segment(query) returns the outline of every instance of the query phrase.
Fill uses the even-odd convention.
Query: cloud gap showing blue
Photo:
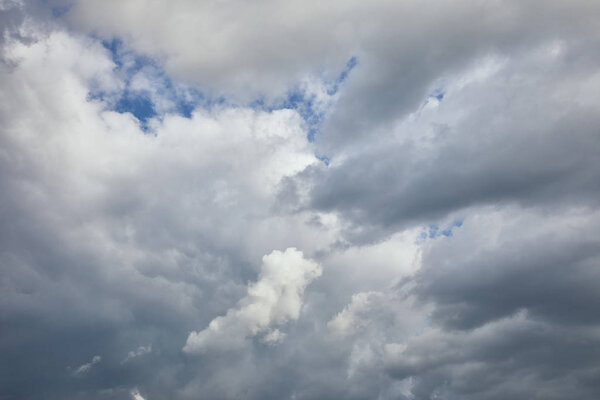
[[[151,118],[160,117],[166,112],[176,113],[186,118],[190,118],[194,109],[202,103],[206,102],[206,98],[202,92],[194,88],[177,86],[166,74],[162,68],[151,58],[137,54],[130,50],[126,49],[121,39],[116,38],[102,41],[103,46],[109,51],[111,58],[115,65],[115,73],[123,80],[124,88],[118,92],[108,92],[101,89],[92,90],[88,96],[92,99],[96,99],[107,102],[109,109],[121,113],[130,113],[138,119],[141,127],[144,131],[148,131],[148,123]],[[153,93],[145,89],[136,88],[132,86],[132,81],[137,74],[141,74],[152,81]],[[160,109],[157,104],[157,99],[172,105],[167,109]]]
[[[326,117],[327,109],[324,110],[317,107],[315,94],[308,93],[304,88],[297,86],[294,90],[290,91],[285,99],[280,104],[270,109],[292,109],[296,110],[306,123],[308,128],[307,139],[311,143],[315,141],[315,137],[320,133],[320,126]],[[348,78],[350,73],[358,64],[358,58],[353,55],[347,62],[343,70],[335,79],[323,82],[326,87],[326,94],[331,97],[335,96],[339,91],[341,86]],[[315,154],[316,158],[321,161],[328,167],[331,161],[329,157],[325,155]],[[264,106],[264,100],[258,100],[255,104],[259,106]]]
[[[308,131],[307,138],[310,142],[314,142],[316,136],[319,132],[319,128],[326,115],[326,111],[317,109],[315,102],[315,95],[307,93],[302,87],[297,87],[291,91],[280,105],[275,108],[284,108],[293,109],[297,111],[308,125]],[[333,96],[338,93],[341,86],[347,79],[350,73],[358,65],[358,58],[353,55],[347,62],[342,72],[334,79],[330,81],[325,81],[326,90],[327,96]]]
[[[107,102],[107,109],[122,113],[130,113],[139,121],[141,129],[145,131],[149,130],[148,122],[153,118],[161,118],[166,112],[180,115],[186,118],[191,118],[193,110],[199,106],[208,108],[229,103],[224,97],[214,98],[207,97],[203,92],[188,85],[178,85],[173,82],[158,63],[149,57],[138,54],[127,48],[121,38],[113,38],[109,40],[101,40],[102,45],[108,50],[115,67],[115,72],[121,79],[124,85],[121,90],[112,92],[97,88],[92,90],[89,94],[89,98]],[[285,98],[270,104],[261,96],[246,105],[250,107],[271,111],[279,109],[292,109],[298,112],[308,126],[307,140],[313,143],[328,110],[319,109],[316,103],[316,95],[308,92],[299,85],[289,92]],[[348,78],[350,73],[358,64],[358,58],[354,56],[348,60],[343,69],[333,80],[323,81],[327,96],[335,96],[339,91],[342,85]],[[139,74],[145,74],[152,82],[153,92],[133,87],[132,80]],[[160,108],[157,104],[157,100],[165,100],[173,105],[166,110]],[[325,155],[314,156],[328,166],[331,159]]]
[[[442,229],[439,225],[435,224],[429,225],[426,231],[422,232],[420,236],[422,240],[423,239],[434,239],[440,237],[440,236],[449,237],[453,236],[453,230],[456,228],[460,228],[463,224],[463,220],[456,220],[446,227]]]
[[[429,94],[428,99],[434,98],[441,102],[444,98],[446,94],[446,93],[443,88],[437,88]]]

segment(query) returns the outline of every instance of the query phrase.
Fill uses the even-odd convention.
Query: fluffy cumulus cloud
[[[0,0],[0,359],[0,399],[407,399],[596,399],[600,397],[600,160],[600,55],[600,3],[593,1],[370,1],[158,1]]]
[[[302,303],[302,296],[306,286],[313,280],[321,275],[322,271],[320,266],[314,262],[303,258],[303,253],[293,248],[288,248],[285,252],[275,251],[263,257],[263,263],[258,281],[249,285],[246,296],[240,302],[240,307],[235,309],[229,309],[225,316],[218,317],[211,321],[207,328],[199,332],[191,332],[182,351],[193,353],[208,351],[212,348],[225,350],[238,348],[244,344],[244,340],[266,331],[263,340],[268,343],[275,343],[283,339],[284,335],[278,328],[272,329],[272,326],[279,326],[291,320],[299,319]]]

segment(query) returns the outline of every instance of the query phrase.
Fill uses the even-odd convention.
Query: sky
[[[0,0],[0,400],[332,399],[421,400],[595,400],[600,398],[600,22],[600,2],[592,0],[388,0],[254,0],[155,0]]]

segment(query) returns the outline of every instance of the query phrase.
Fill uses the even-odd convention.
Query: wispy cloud
[[[121,364],[123,364],[133,359],[134,358],[150,353],[152,351],[152,347],[150,346],[140,346],[134,351],[130,351],[127,355],[121,362]]]
[[[101,357],[97,355],[93,357],[91,361],[80,366],[73,371],[73,376],[80,376],[85,374],[89,372],[93,367],[95,365],[101,362]]]

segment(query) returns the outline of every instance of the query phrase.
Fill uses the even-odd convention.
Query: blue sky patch
[[[446,93],[445,92],[443,88],[440,88],[436,89],[429,94],[428,98],[434,98],[438,100],[438,101],[442,101],[444,98]]]
[[[103,46],[110,52],[111,58],[115,65],[114,71],[124,84],[124,88],[118,91],[106,91],[101,88],[93,89],[89,94],[89,98],[104,101],[108,109],[122,113],[128,112],[135,116],[140,122],[142,129],[146,130],[148,119],[156,117],[160,118],[166,113],[175,113],[187,118],[191,117],[193,110],[200,105],[205,105],[206,99],[202,92],[188,86],[175,84],[155,61],[148,57],[140,55],[126,48],[121,39],[116,38],[108,41],[102,41]],[[143,82],[149,83],[144,87]]]
[[[126,47],[120,38],[102,41],[103,46],[108,50],[115,65],[114,71],[124,84],[119,91],[106,91],[101,88],[93,89],[89,94],[89,98],[104,101],[107,105],[107,109],[122,113],[129,112],[139,120],[141,128],[146,130],[149,118],[160,118],[167,113],[174,113],[190,119],[194,109],[198,107],[208,108],[214,105],[221,105],[228,102],[222,97],[214,99],[205,96],[203,92],[188,85],[177,84],[170,79],[160,65],[149,57],[138,54]],[[245,106],[271,111],[279,109],[292,109],[298,112],[307,125],[307,140],[313,143],[330,105],[323,105],[322,94],[318,100],[316,93],[309,91],[299,84],[282,99],[270,105],[261,96]],[[323,83],[326,96],[333,97],[348,78],[350,73],[358,64],[358,57],[350,57],[342,71],[333,79]],[[318,159],[329,165],[329,158],[323,155],[317,155]]]
[[[442,229],[439,225],[433,224],[428,226],[426,230],[423,231],[420,235],[420,239],[432,239],[440,237],[440,236],[449,237],[453,236],[453,230],[462,226],[464,222],[461,220],[455,220],[448,226]]]
[[[122,97],[120,98],[115,106],[115,111],[122,113],[128,112],[132,113],[141,122],[145,124],[149,118],[151,118],[157,115],[152,102],[150,98],[145,96],[142,94],[133,94],[127,91],[126,91]]]
[[[320,125],[326,117],[328,109],[319,109],[317,102],[316,95],[307,91],[304,87],[298,86],[289,92],[285,99],[279,104],[275,105],[272,109],[293,109],[297,111],[307,124],[308,130],[307,138],[310,142],[314,142],[316,136],[319,132]],[[358,65],[358,58],[353,56],[348,61],[345,66],[343,71],[333,80],[323,82],[326,89],[327,96],[333,97],[339,90],[341,86],[347,79],[350,73]]]
[[[321,155],[315,154],[315,157],[319,160],[323,162],[326,166],[329,166],[330,162],[330,158],[324,155]]]
[[[348,61],[344,70],[340,74],[334,82],[331,88],[328,92],[329,95],[333,95],[337,93],[341,84],[348,78],[349,74],[358,64],[358,60],[356,56],[352,56]]]

